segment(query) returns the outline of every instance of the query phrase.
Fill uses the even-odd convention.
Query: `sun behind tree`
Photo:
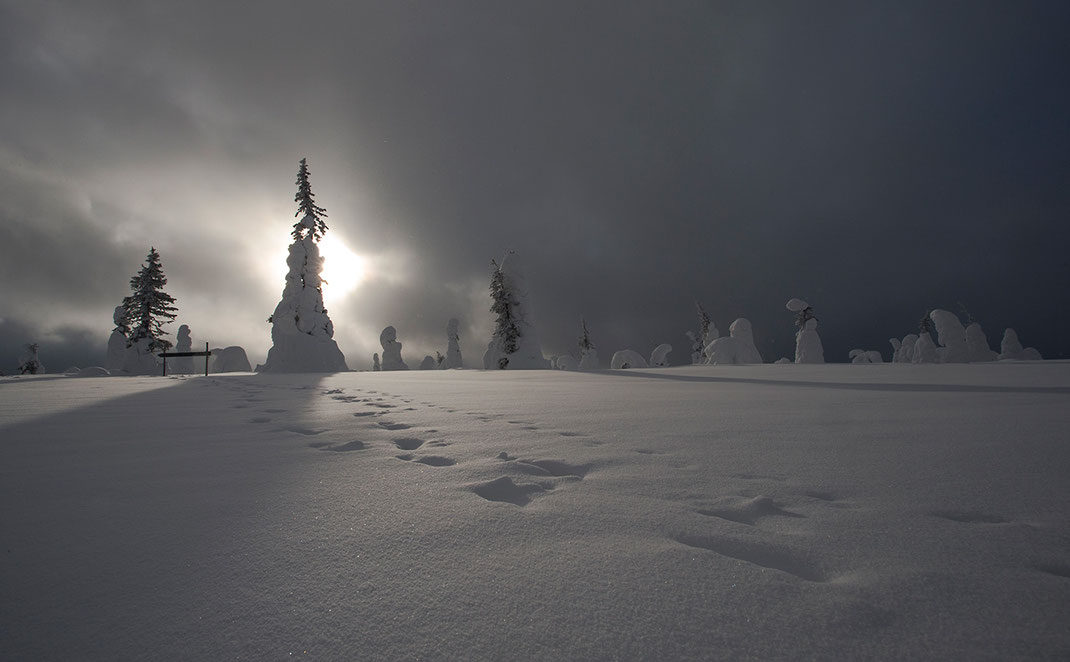
[[[306,160],[302,158],[299,168],[295,200],[298,204],[297,216],[303,215],[293,228],[287,261],[288,271],[281,300],[268,320],[272,325],[271,333],[273,344],[263,365],[257,366],[257,371],[274,372],[328,372],[347,371],[344,356],[333,339],[333,325],[323,304],[322,285],[323,261],[317,243],[328,229],[322,219],[327,216],[325,209],[316,205],[309,180],[309,171]]]

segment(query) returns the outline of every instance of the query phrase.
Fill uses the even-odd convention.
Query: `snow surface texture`
[[[502,339],[492,337],[483,358],[484,369],[489,370],[499,369],[501,359],[508,359],[505,369],[546,369],[550,367],[549,361],[543,356],[538,335],[526,277],[519,258],[515,252],[510,252],[504,257],[500,266],[505,289],[511,294],[513,301],[512,311],[519,333],[516,351],[508,354],[503,350]]]
[[[83,380],[53,376],[0,378],[0,526],[4,539],[0,592],[0,651],[10,660],[288,659],[373,660],[674,660],[747,659],[892,660],[1067,659],[1070,655],[1070,551],[1069,363],[939,365],[699,366],[601,373],[444,371],[310,375],[239,375]]]
[[[180,357],[169,360],[168,365],[168,372],[171,374],[191,374],[195,372],[193,357]],[[192,345],[191,332],[188,325],[183,324],[179,327],[176,338],[176,343],[173,351],[178,352],[192,352]]]
[[[248,372],[252,370],[244,348],[237,346],[231,346],[221,349],[211,349],[212,356],[208,366],[211,373],[241,372]]]
[[[628,349],[615,352],[611,359],[611,369],[647,368],[648,366],[645,359],[638,352]]]
[[[1001,351],[998,358],[1002,360],[1008,359],[1013,360],[1043,360],[1039,351],[1032,347],[1023,349],[1016,332],[1013,328],[1009,328],[1005,330],[1001,345]]]
[[[657,346],[652,352],[649,364],[652,367],[668,367],[668,355],[672,350],[672,345],[664,343]]]
[[[397,336],[396,329],[392,326],[388,326],[381,331],[380,342],[383,349],[381,368],[382,371],[387,371],[408,370],[407,364],[403,361],[401,353],[402,347],[402,343],[396,340]]]
[[[442,366],[444,369],[463,368],[463,363],[459,342],[459,320],[451,318],[447,323],[446,329],[447,339],[447,351],[445,359]]]
[[[913,353],[911,360],[913,364],[931,363],[935,363],[939,362],[939,357],[936,346],[928,332],[922,332],[915,343]]]
[[[335,372],[348,370],[342,353],[333,339],[333,325],[324,307],[321,293],[323,261],[317,245],[311,235],[290,244],[287,261],[288,271],[281,299],[273,314],[271,335],[273,344],[263,365],[257,367],[258,371],[287,373],[306,372]]]
[[[966,331],[956,315],[946,310],[935,309],[929,313],[929,318],[933,321],[937,331],[937,339],[941,346],[937,350],[938,361],[942,363],[969,363],[969,352],[967,346]]]
[[[993,350],[990,347],[987,337],[979,323],[973,322],[966,327],[966,340],[968,353],[970,362],[982,362],[993,361],[998,358],[998,354]]]

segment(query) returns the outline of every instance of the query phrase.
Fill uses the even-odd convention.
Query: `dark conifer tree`
[[[928,333],[932,338],[935,334],[935,326],[930,317],[928,310],[922,317],[919,323],[919,333]]]
[[[162,325],[172,321],[177,317],[174,298],[164,292],[162,288],[167,284],[167,277],[163,274],[159,253],[152,247],[143,266],[130,282],[133,294],[124,298],[122,304],[125,316],[123,321],[130,330],[128,337],[130,345],[144,338],[150,338],[149,349],[154,351],[160,349],[165,351],[171,347],[172,343],[164,338]]]
[[[322,219],[327,217],[326,210],[314,204],[314,195],[311,190],[309,179],[310,172],[304,157],[300,162],[297,182],[298,190],[293,201],[298,202],[298,209],[294,216],[302,218],[294,226],[292,235],[295,240],[301,240],[310,233],[315,241],[321,240],[328,228]]]
[[[814,319],[818,319],[814,313],[812,307],[806,307],[806,308],[797,312],[795,318],[795,323],[798,328],[802,328],[805,327],[807,321]]]
[[[581,353],[594,348],[593,342],[591,341],[588,330],[586,326],[585,320],[581,319],[582,335],[579,341],[579,346]]]
[[[501,351],[507,355],[515,353],[518,347],[517,341],[520,335],[513,310],[515,303],[511,292],[505,287],[503,274],[499,265],[492,259],[494,268],[490,288],[492,303],[490,311],[496,314],[494,337],[501,339]],[[508,364],[508,356],[504,356],[499,361],[499,368],[504,369]]]
[[[708,335],[711,324],[711,320],[709,316],[703,308],[700,303],[696,301],[695,303],[696,309],[700,323],[700,330],[699,337],[703,343],[705,342]]]

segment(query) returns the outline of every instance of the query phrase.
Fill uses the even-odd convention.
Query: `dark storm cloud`
[[[938,2],[934,3],[257,3],[253,11],[227,3],[37,3],[3,8],[3,141],[7,170],[34,185],[4,187],[5,306],[16,311],[26,295],[9,285],[35,252],[37,299],[56,291],[59,307],[88,293],[106,321],[115,295],[102,296],[103,282],[125,284],[151,241],[163,251],[170,281],[199,306],[204,291],[223,313],[198,319],[205,332],[266,350],[265,317],[282,287],[251,266],[253,238],[287,233],[296,159],[309,157],[318,201],[330,211],[329,225],[359,253],[408,255],[404,272],[359,287],[334,320],[337,328],[397,326],[408,351],[438,348],[447,316],[484,329],[487,313],[469,294],[488,275],[489,261],[514,248],[524,257],[547,354],[569,351],[585,317],[603,353],[671,342],[674,362],[687,361],[685,330],[696,327],[692,302],[702,301],[723,333],[736,316],[748,316],[767,361],[792,353],[792,325],[783,301],[801,295],[818,309],[828,359],[842,361],[854,346],[888,351],[887,338],[912,332],[926,308],[967,306],[995,342],[1006,325],[1049,356],[1068,355],[1067,295],[1054,284],[1070,282],[1065,221],[1070,211],[1070,93],[1063,82],[1070,12],[1063,3]],[[64,196],[96,201],[90,206],[41,202]],[[378,343],[374,332],[351,350],[362,354]]]

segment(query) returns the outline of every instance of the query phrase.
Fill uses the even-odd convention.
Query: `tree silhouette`
[[[307,165],[306,159],[302,158],[300,163],[297,181],[298,190],[293,201],[298,202],[298,209],[294,216],[302,219],[295,224],[292,235],[295,240],[302,239],[310,234],[315,242],[321,239],[328,228],[322,219],[327,217],[326,210],[316,205],[309,181],[310,172]]]

